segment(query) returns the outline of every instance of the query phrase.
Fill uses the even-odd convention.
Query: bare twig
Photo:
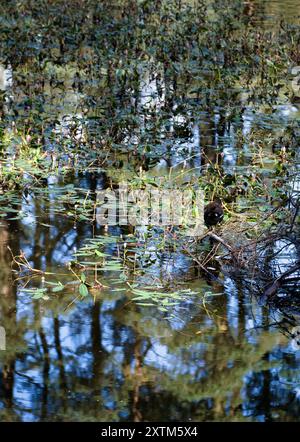
[[[263,296],[267,298],[275,295],[282,284],[286,277],[300,269],[300,262],[299,262],[291,268],[285,272],[279,277],[276,279],[270,284],[268,286],[264,292]]]

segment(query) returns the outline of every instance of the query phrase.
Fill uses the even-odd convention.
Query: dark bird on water
[[[222,200],[221,202],[220,198],[215,198],[214,201],[205,206],[204,211],[204,217],[205,225],[208,227],[214,226],[222,221],[224,213],[222,205]]]

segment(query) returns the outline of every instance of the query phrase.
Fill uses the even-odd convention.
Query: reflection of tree
[[[125,307],[123,303],[116,304],[115,308],[106,314],[100,314],[101,302],[96,302],[91,308],[91,334],[89,338],[87,333],[87,345],[78,349],[80,358],[85,359],[92,355],[88,367],[81,368],[76,346],[75,334],[68,336],[75,346],[72,352],[66,348],[60,332],[62,324],[57,317],[54,321],[53,339],[49,335],[51,328],[44,329],[36,322],[43,351],[40,356],[42,395],[41,416],[44,420],[56,418],[52,413],[50,403],[60,405],[59,419],[64,420],[93,420],[117,418],[119,412],[127,409],[133,420],[169,420],[175,417],[181,418],[226,420],[226,416],[230,419],[243,419],[241,412],[243,401],[241,393],[244,383],[244,378],[247,373],[256,372],[258,377],[252,376],[250,394],[259,388],[259,395],[267,401],[270,381],[261,383],[259,373],[267,373],[272,376],[269,370],[270,363],[264,360],[264,355],[271,351],[278,338],[266,332],[260,333],[257,345],[250,344],[243,336],[242,330],[244,319],[240,316],[240,332],[237,339],[223,331],[230,326],[225,319],[212,323],[209,327],[205,326],[206,314],[200,309],[179,333],[171,332],[167,321],[157,321],[155,315],[149,317],[149,312],[136,307],[132,304]],[[167,347],[175,362],[170,370],[161,369],[160,364],[148,363],[148,354],[155,349],[158,343]],[[114,330],[111,350],[107,352],[103,346],[104,333],[107,341],[107,326]],[[74,400],[66,393],[66,385],[71,389],[73,397],[77,395],[82,399],[76,401],[76,413],[73,409]],[[52,361],[49,356],[50,352],[49,343],[53,341],[56,355]],[[88,310],[80,306],[80,315],[75,321],[82,317],[88,318]],[[58,380],[59,389],[55,388],[56,378],[54,374],[48,375],[58,366]],[[123,355],[122,376],[116,354]],[[26,386],[33,395],[37,387],[30,383]],[[52,301],[54,312],[58,307],[57,301]],[[72,311],[69,313],[69,323],[73,321]],[[195,334],[199,328],[203,327],[201,335]],[[26,373],[26,362],[20,361]],[[224,304],[217,307],[223,312]],[[79,327],[80,334],[85,332]],[[51,301],[48,306],[51,310]]]
[[[59,394],[61,398],[62,404],[62,409],[65,410],[66,402],[66,396],[68,387],[67,386],[67,382],[64,364],[62,348],[60,336],[60,325],[59,318],[55,316],[54,321],[54,343],[57,356],[57,363],[59,371]]]
[[[102,332],[100,322],[100,313],[101,303],[97,300],[91,308],[91,346],[91,350],[93,358],[92,369],[92,384],[93,390],[95,395],[100,395],[103,382],[103,371],[105,363],[105,359],[107,355],[102,345]]]
[[[8,252],[7,245],[10,244],[13,251],[19,247],[17,243],[11,244],[10,230],[18,229],[17,222],[13,222],[9,223],[1,220],[0,229],[0,284],[1,288],[0,295],[0,300],[1,326],[4,327],[6,334],[6,350],[0,352],[0,363],[2,367],[0,382],[0,389],[4,401],[5,409],[3,418],[9,421],[16,419],[15,411],[14,391],[15,370],[16,358],[16,348],[20,347],[21,342],[17,342],[21,337],[20,330],[17,325],[16,312],[17,314],[16,302],[17,298],[16,293],[16,286],[11,283],[10,257]]]
[[[40,327],[39,334],[43,351],[43,367],[42,374],[43,372],[42,381],[42,389],[41,406],[41,410],[40,417],[42,421],[46,419],[47,415],[48,400],[49,394],[49,380],[50,362],[49,347],[47,341],[46,336],[42,327]]]
[[[191,336],[192,328],[190,323],[187,329],[182,330],[181,333],[163,340],[164,344],[168,346],[170,352],[176,355],[176,364],[170,373],[163,372],[145,364],[146,354],[141,369],[144,386],[148,391],[140,396],[140,411],[145,420],[153,420],[158,419],[167,420],[176,415],[176,409],[180,408],[182,413],[189,413],[192,408],[196,420],[198,407],[194,404],[206,405],[211,399],[214,403],[215,419],[224,419],[226,404],[230,403],[230,417],[237,416],[243,401],[240,393],[244,383],[243,379],[245,375],[253,370],[265,370],[270,365],[263,362],[263,357],[268,350],[273,348],[277,337],[270,338],[268,333],[261,335],[259,344],[255,347],[247,342],[242,336],[240,341],[236,342],[227,334],[220,332],[214,325],[210,331],[201,333],[200,342],[208,343],[213,351],[192,351],[193,345],[198,346],[199,337],[188,339],[191,350],[185,349],[186,343],[186,335]],[[145,332],[142,322],[135,321],[135,326],[142,336]],[[188,375],[188,368],[185,368],[186,374],[179,374],[182,366],[193,368],[193,375]],[[193,322],[201,324],[205,319],[204,314],[193,318]],[[205,366],[195,370],[198,364],[199,359],[205,360]],[[128,322],[132,323],[132,310],[123,316],[128,318]],[[167,335],[162,330],[164,326],[162,324],[157,333]],[[147,404],[151,404],[151,409],[147,410]],[[168,408],[163,407],[168,402]]]

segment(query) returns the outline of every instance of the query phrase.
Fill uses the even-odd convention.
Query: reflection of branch
[[[299,262],[291,268],[285,272],[279,277],[272,282],[266,289],[264,292],[264,296],[266,297],[270,297],[276,294],[276,293],[284,281],[284,280],[286,277],[300,269],[300,262]]]
[[[13,372],[18,376],[19,376],[25,379],[31,384],[32,384],[36,387],[40,389],[42,389],[43,388],[40,383],[36,382],[35,382],[33,378],[25,374],[18,371]]]

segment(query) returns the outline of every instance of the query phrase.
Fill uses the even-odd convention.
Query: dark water
[[[192,291],[181,302],[164,310],[132,302],[128,296],[126,284],[120,280],[120,269],[101,271],[101,281],[105,286],[93,301],[92,296],[81,302],[77,297],[67,264],[90,238],[101,238],[106,255],[119,259],[122,252],[114,241],[105,243],[105,238],[117,238],[125,234],[119,227],[111,227],[107,230],[96,224],[87,224],[74,217],[74,201],[69,194],[68,183],[82,190],[83,200],[87,192],[102,188],[107,177],[104,171],[95,168],[94,173],[81,173],[64,180],[53,176],[40,192],[26,195],[4,210],[0,223],[0,323],[4,350],[0,350],[0,421],[284,421],[298,421],[300,409],[300,345],[291,336],[300,321],[296,311],[284,312],[266,305],[252,296],[248,281],[226,275],[219,283],[196,277],[193,264],[185,255],[165,250],[136,277],[140,284],[177,280],[182,282],[181,288]],[[300,2],[290,1],[253,2],[253,18],[267,26],[280,17],[294,23],[300,13]],[[198,128],[194,125],[192,140],[180,144],[183,154],[173,158],[171,164],[163,160],[151,171],[152,175],[164,175],[170,172],[170,165],[180,171],[186,150],[192,153],[197,143]],[[224,170],[229,173],[236,167],[244,167],[232,142],[232,133],[226,133],[217,142],[222,146]],[[50,276],[11,270],[11,255],[23,254],[33,268],[48,272]],[[46,287],[49,281],[54,284],[60,282],[65,286],[62,291],[34,299],[29,289]],[[280,255],[272,265],[282,269],[298,257],[299,251],[291,244],[289,249]],[[290,105],[278,109],[278,118],[283,124],[290,118],[299,118],[299,111]],[[76,117],[77,96],[70,93],[61,105],[66,114]],[[154,86],[146,79],[141,91],[141,101]],[[246,109],[243,130],[247,131],[254,121]],[[56,128],[58,136],[69,128],[60,120]],[[208,144],[219,135],[210,128],[207,132]],[[188,165],[199,170],[199,159],[196,154]],[[147,251],[150,255],[158,240],[154,238]],[[203,114],[202,124],[207,125],[208,116]],[[299,182],[294,182],[294,189],[299,191]],[[21,209],[23,216],[13,219]],[[82,207],[82,199],[77,204]]]

